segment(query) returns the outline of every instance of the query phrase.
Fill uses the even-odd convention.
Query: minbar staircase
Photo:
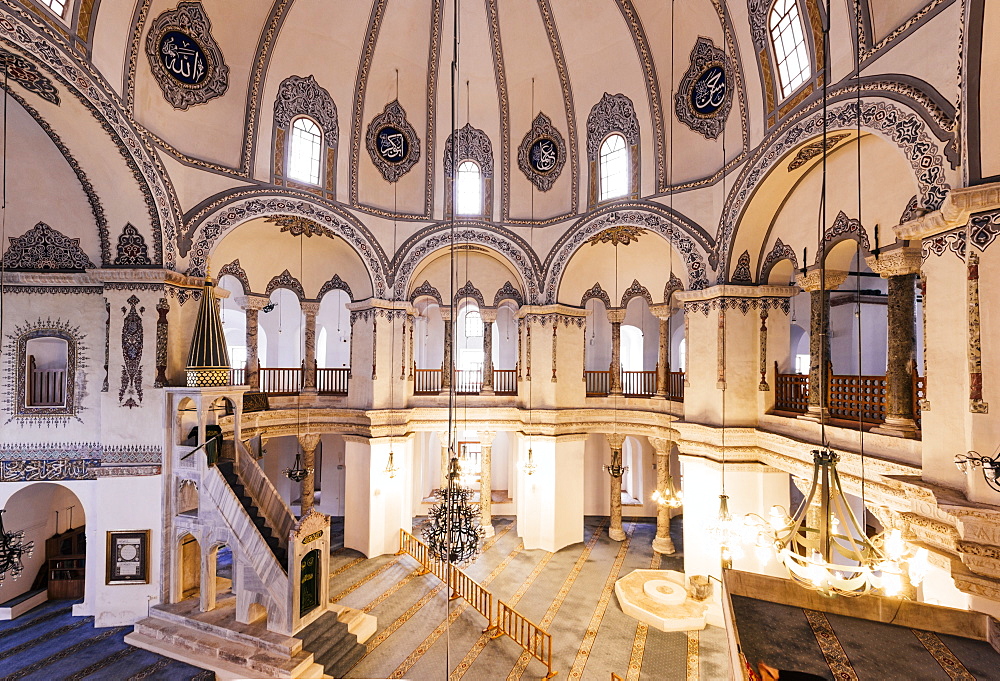
[[[216,466],[236,496],[267,544],[279,564],[287,574],[288,566],[287,550],[281,547],[279,540],[273,533],[259,509],[236,473],[234,461],[220,461]]]

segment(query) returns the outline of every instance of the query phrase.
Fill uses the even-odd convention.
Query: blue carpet
[[[127,645],[123,639],[132,630],[131,626],[103,628],[95,628],[92,617],[73,617],[72,612],[73,601],[49,601],[14,620],[0,622],[0,680],[33,679],[55,681],[81,681],[85,679],[108,681],[150,679],[177,681],[192,679],[203,681],[214,679],[214,674],[186,664]]]

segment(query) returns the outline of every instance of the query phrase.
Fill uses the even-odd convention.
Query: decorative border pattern
[[[101,459],[104,464],[162,464],[162,448],[158,445],[111,445],[101,447]]]
[[[317,295],[316,300],[321,301],[325,294],[333,290],[341,290],[345,292],[350,300],[354,302],[354,297],[352,292],[350,286],[335,273],[333,277],[323,284]]]
[[[39,222],[19,237],[9,237],[9,246],[0,260],[4,269],[18,271],[44,271],[77,272],[96,267],[80,246],[80,238],[70,238],[43,222]]]
[[[24,482],[78,480],[91,480],[95,479],[94,469],[100,466],[100,459],[23,459],[13,460],[1,459],[0,464],[0,482]]]
[[[57,106],[60,104],[60,97],[57,89],[48,78],[41,74],[35,64],[21,56],[0,48],[0,64],[9,78],[20,85],[26,90]]]
[[[707,317],[711,310],[739,310],[745,316],[752,310],[767,309],[780,310],[787,315],[791,308],[789,297],[738,297],[728,296],[704,301],[688,301],[684,303],[685,312],[689,314],[699,312]]]
[[[420,157],[420,142],[413,127],[407,120],[405,111],[396,99],[395,100],[386,105],[382,113],[372,119],[368,127],[366,138],[366,146],[373,163],[387,182],[394,183],[411,169],[418,161]],[[376,145],[378,133],[386,126],[392,126],[399,130],[404,136],[409,149],[406,156],[397,162],[386,161],[379,152]]]
[[[454,297],[454,303],[456,305],[466,298],[473,298],[478,304],[480,308],[485,307],[485,302],[482,293],[473,285],[471,281],[467,281],[467,283],[457,290]]]
[[[102,447],[100,443],[67,442],[63,443],[0,443],[0,460],[35,460],[98,459],[102,458]]]
[[[435,298],[440,306],[443,304],[443,299],[439,291],[428,282],[426,279],[422,284],[414,289],[410,295],[409,300],[411,303],[421,296],[429,296]]]
[[[544,113],[540,112],[534,120],[532,126],[523,139],[518,150],[518,166],[527,179],[531,182],[541,191],[549,191],[560,175],[566,161],[566,147],[561,134],[552,124],[550,120]],[[534,143],[543,139],[548,139],[555,144],[557,152],[556,162],[550,170],[544,173],[537,171],[530,161],[529,156]],[[508,197],[510,192],[505,192],[505,204]]]
[[[850,137],[850,133],[842,133],[840,134],[828,135],[825,144],[822,138],[803,146],[797,153],[787,167],[788,172],[793,172],[821,154],[830,151],[846,138]]]
[[[969,412],[983,414],[988,413],[988,404],[983,399],[983,383],[980,306],[979,277],[979,255],[973,251],[969,251],[967,261],[967,298],[968,320],[968,359],[970,379]]]
[[[241,266],[238,258],[233,261],[221,267],[218,272],[218,277],[220,281],[223,276],[230,276],[236,278],[241,284],[245,295],[250,294],[252,290],[249,281],[248,276]]]
[[[148,254],[148,249],[143,236],[133,224],[129,222],[124,226],[116,247],[116,257],[113,264],[117,266],[138,267],[146,267],[154,265]]]
[[[371,12],[363,46],[354,89],[354,97],[351,130],[351,179],[350,196],[352,204],[358,204],[358,174],[360,166],[360,154],[364,105],[366,100],[368,79],[386,7],[388,0],[375,0],[372,4]]]
[[[950,678],[954,681],[976,681],[974,677],[955,655],[936,634],[926,631],[911,629],[914,635]]]
[[[632,283],[624,292],[621,299],[621,307],[623,308],[627,307],[628,302],[633,298],[640,297],[646,300],[648,305],[652,305],[653,301],[648,289],[640,284],[637,279],[634,279]]]
[[[824,235],[825,252],[829,253],[829,248],[837,243],[846,239],[852,239],[859,242],[866,251],[870,251],[870,246],[866,230],[857,219],[847,217],[844,212],[840,211],[832,225],[825,230]],[[820,253],[817,253],[814,264],[820,265]]]
[[[186,110],[192,105],[203,104],[224,94],[228,89],[229,68],[226,64],[220,48],[211,34],[211,23],[200,2],[180,2],[175,9],[164,12],[153,21],[147,35],[146,50],[153,76],[159,85],[165,98],[175,109]],[[167,71],[160,58],[160,44],[164,35],[172,31],[178,31],[195,41],[206,59],[207,74],[202,82],[195,85],[187,85],[176,79]]]
[[[265,295],[269,297],[276,289],[281,288],[289,290],[296,294],[300,301],[308,300],[302,285],[286,268],[281,274],[277,275],[270,280],[265,290]]]
[[[493,302],[493,307],[498,307],[503,300],[512,300],[520,307],[524,305],[523,297],[518,289],[508,280],[495,294]]]
[[[6,378],[3,396],[8,417],[4,425],[15,421],[20,425],[38,425],[42,427],[65,426],[72,417],[82,423],[79,415],[84,409],[82,403],[86,394],[86,369],[88,365],[86,337],[77,326],[68,321],[39,318],[36,322],[25,322],[6,336],[10,343],[3,354],[7,359],[4,369]],[[29,339],[54,336],[67,342],[65,405],[50,407],[26,407],[26,379],[27,363],[26,346]]]
[[[799,266],[794,250],[789,246],[783,243],[779,237],[768,254],[763,260],[759,272],[758,281],[765,282],[769,276],[772,268],[779,262],[785,259],[789,259],[792,264],[793,270],[797,270]]]
[[[858,681],[858,677],[848,657],[827,618],[823,612],[803,609],[805,617],[816,639],[820,649],[834,677],[840,681]]]
[[[674,293],[684,290],[683,283],[675,274],[671,273],[669,280],[665,284],[663,296],[663,302],[670,303]]]
[[[133,294],[126,302],[130,308],[121,307],[124,317],[121,339],[123,362],[121,377],[121,383],[118,396],[120,406],[131,408],[140,407],[143,399],[142,353],[143,349],[144,333],[141,316],[145,311],[145,306],[140,306],[137,311],[136,307],[141,301]]]
[[[590,299],[597,299],[603,301],[607,310],[612,308],[612,307],[609,295],[606,291],[605,292],[598,281],[591,288],[584,293],[581,299],[580,306],[585,308]]]
[[[35,294],[39,295],[48,294],[89,295],[102,295],[104,292],[104,287],[100,286],[51,286],[29,285],[4,285],[4,294]]]
[[[753,282],[750,266],[750,256],[747,249],[739,257],[736,269],[734,271],[731,279],[733,283],[745,283],[752,284]]]
[[[675,111],[679,121],[705,138],[715,140],[722,132],[731,110],[733,98],[731,84],[733,68],[724,51],[716,46],[709,38],[699,36],[690,55],[690,66],[682,78],[675,94]],[[714,67],[722,68],[725,90],[722,102],[713,113],[707,115],[700,113],[691,105],[702,75],[709,69]]]

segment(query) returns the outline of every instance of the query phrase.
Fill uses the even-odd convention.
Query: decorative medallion
[[[615,246],[621,245],[626,246],[638,240],[638,238],[646,233],[647,229],[632,225],[620,225],[602,231],[587,240],[592,246],[602,243],[609,243]]]
[[[32,228],[19,237],[9,237],[10,244],[2,259],[3,267],[9,270],[34,271],[80,271],[96,267],[80,246],[80,238],[70,238],[40,221]]]
[[[787,169],[790,173],[804,165],[810,160],[822,154],[824,150],[824,140],[821,138],[802,147],[789,164]],[[841,133],[827,136],[825,147],[826,151],[830,151],[843,140],[851,135],[848,133]]]
[[[152,71],[165,97],[174,108],[185,110],[194,105],[205,103],[227,92],[229,68],[224,62],[223,55],[211,33],[211,23],[201,4],[197,2],[180,2],[176,9],[165,12],[155,19],[147,35],[146,48]]]
[[[149,266],[153,264],[148,255],[148,248],[142,235],[135,226],[127,222],[117,242],[117,255],[114,261],[114,265],[131,267],[144,266]]]
[[[675,98],[675,109],[678,120],[709,139],[716,139],[722,131],[732,104],[732,95],[730,79],[731,68],[723,50],[716,47],[709,38],[699,37],[691,54],[691,64],[680,83]]]
[[[531,128],[524,138],[518,150],[518,165],[527,178],[541,191],[548,191],[559,177],[567,156],[565,144],[561,135],[545,114],[540,112],[534,120]]]
[[[142,354],[143,350],[144,334],[141,314],[145,313],[145,307],[141,306],[139,298],[133,294],[126,302],[129,308],[123,306],[121,310],[124,317],[121,341],[122,345],[123,361],[121,376],[121,383],[118,397],[121,406],[130,408],[139,407],[143,399]]]
[[[49,79],[42,75],[35,64],[21,56],[0,48],[0,65],[4,68],[8,78],[15,81],[25,89],[56,105],[61,104],[58,91]]]
[[[265,218],[265,222],[277,225],[281,227],[280,232],[288,232],[295,236],[303,236],[310,237],[314,235],[324,235],[325,231],[319,224],[302,216],[290,215],[276,215]]]
[[[373,119],[368,127],[366,145],[373,162],[387,182],[395,182],[412,168],[420,158],[420,142],[412,125],[407,121],[405,111],[396,99],[385,107],[384,111]]]
[[[732,283],[748,284],[752,284],[752,276],[750,268],[750,257],[749,252],[745,250],[739,257],[736,268],[733,273],[732,278]]]

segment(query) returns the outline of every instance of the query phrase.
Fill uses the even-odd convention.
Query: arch
[[[281,288],[287,289],[296,294],[301,302],[307,299],[302,285],[286,268],[281,274],[274,277],[268,283],[265,291],[265,295],[270,296],[276,289]]]
[[[409,297],[409,301],[412,303],[416,302],[419,298],[428,296],[436,300],[439,305],[443,305],[443,300],[439,291],[429,283],[426,279],[422,284],[413,290]]]
[[[604,291],[599,282],[596,282],[593,287],[584,293],[581,299],[580,307],[586,307],[589,300],[596,299],[603,301],[606,308],[612,308],[610,298],[606,291]]]
[[[454,304],[459,304],[464,298],[473,298],[478,304],[480,308],[485,307],[485,301],[483,296],[479,289],[474,286],[471,281],[467,281],[466,284],[456,291],[454,299]]]
[[[322,300],[325,294],[333,290],[340,290],[344,291],[349,299],[353,302],[354,298],[350,286],[335,273],[333,277],[323,284],[316,297],[317,300]]]
[[[621,307],[626,307],[631,299],[636,297],[640,297],[646,299],[648,306],[653,304],[652,298],[648,290],[637,281],[635,278],[630,286],[623,294],[621,300]]]
[[[313,185],[319,185],[322,173],[323,164],[322,151],[324,136],[318,124],[308,116],[300,115],[292,119],[286,169],[289,180],[293,180]]]
[[[616,133],[621,135],[626,144],[628,179],[627,191],[622,196],[637,197],[639,189],[639,150],[640,130],[634,106],[630,98],[620,93],[613,95],[605,92],[600,101],[592,107],[587,120],[587,156],[589,171],[588,204],[592,207],[605,200],[600,197],[602,192],[599,178],[601,174],[600,159],[602,149],[608,138]]]
[[[657,233],[668,241],[685,263],[689,290],[701,290],[709,285],[706,260],[701,247],[702,238],[691,238],[695,234],[701,229],[678,214],[660,213],[645,205],[631,205],[627,208],[609,207],[582,218],[564,233],[550,252],[545,261],[545,285],[541,299],[548,303],[556,301],[563,274],[573,254],[593,236],[613,226],[632,225]]]
[[[828,254],[839,243],[845,240],[852,240],[860,243],[866,252],[870,252],[869,240],[865,229],[857,219],[847,217],[844,212],[840,211],[832,224],[824,231],[824,251]],[[819,266],[821,253],[817,253],[814,264]]]
[[[8,11],[0,20],[0,42],[12,47],[39,63],[42,68],[53,75],[66,90],[71,93],[98,123],[126,163],[144,198],[154,240],[155,263],[173,270],[176,262],[175,240],[180,219],[179,202],[163,166],[153,151],[149,138],[132,124],[132,118],[119,107],[120,98],[78,55],[59,42],[51,40],[30,11],[8,6]],[[106,230],[102,237],[102,249],[108,247]],[[67,116],[73,116],[72,109],[63,104]],[[73,123],[79,128],[81,117],[73,117]]]
[[[383,297],[387,295],[390,282],[388,278],[389,261],[378,241],[366,226],[345,210],[323,203],[310,194],[270,189],[252,189],[225,192],[208,201],[190,215],[178,244],[182,255],[188,256],[188,275],[193,276],[204,276],[209,255],[225,235],[243,223],[258,218],[293,215],[307,218],[318,225],[318,232],[329,238],[341,238],[356,251],[367,269],[376,297]]]
[[[529,305],[538,299],[540,274],[542,270],[541,263],[535,253],[527,243],[511,230],[498,226],[487,226],[481,223],[465,222],[454,223],[454,242],[452,242],[452,222],[440,223],[422,230],[403,243],[392,261],[395,299],[403,299],[410,284],[409,280],[422,260],[441,249],[470,244],[482,245],[501,255],[521,277]]]
[[[758,282],[769,281],[772,270],[781,262],[785,260],[790,261],[793,272],[799,268],[799,264],[793,249],[789,246],[783,243],[779,236],[776,240],[771,250],[761,263],[757,279]]]
[[[950,137],[938,135],[926,119],[934,117],[935,112],[924,110],[912,87],[899,88],[899,84],[872,82],[868,99],[862,100],[860,112],[861,130],[874,134],[900,149],[913,171],[923,208],[929,211],[938,209],[950,189],[944,168],[945,146],[934,139],[945,141]],[[761,145],[741,171],[727,198],[717,230],[714,247],[708,261],[718,272],[719,283],[723,283],[728,275],[732,248],[745,214],[767,178],[792,151],[818,139],[822,141],[823,114],[819,103],[815,103],[795,118],[790,120]],[[849,100],[836,106],[829,107],[827,118],[829,124],[828,137],[837,132],[855,133],[859,117],[857,102]],[[834,102],[856,96],[856,91],[845,87],[831,94],[829,99]],[[907,92],[906,101],[891,101],[890,86]]]
[[[524,305],[523,297],[509,280],[494,294],[493,307],[499,307],[500,303],[505,300],[509,300],[514,302],[519,307]]]
[[[190,598],[199,598],[201,589],[201,549],[199,540],[190,532],[186,532],[178,538],[176,559],[177,595],[175,602]]]
[[[218,272],[219,281],[221,282],[222,277],[228,275],[233,277],[239,281],[243,288],[243,295],[249,295],[252,291],[247,274],[243,269],[238,258],[220,268]]]
[[[663,298],[663,302],[671,304],[673,295],[678,292],[685,290],[682,281],[672,272],[664,287]]]

